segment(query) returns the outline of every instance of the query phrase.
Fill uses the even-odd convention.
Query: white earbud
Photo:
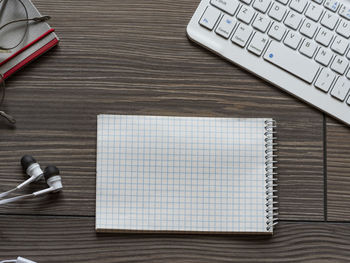
[[[24,156],[23,156],[21,160],[21,164],[26,174],[30,176],[27,180],[19,185],[15,188],[1,194],[0,193],[0,198],[4,198],[5,197],[11,193],[21,189],[25,186],[35,181],[37,181],[41,179],[44,175],[42,170],[37,162],[32,156],[26,155]]]
[[[59,175],[60,174],[59,169],[55,166],[49,166],[45,168],[44,172],[44,176],[49,188],[35,192],[33,193],[34,197],[38,196],[52,192],[58,192],[62,190],[63,188],[61,178]]]
[[[59,175],[60,173],[58,168],[54,166],[48,166],[44,171],[43,175],[44,175],[46,181],[49,187],[49,188],[43,190],[37,191],[31,194],[19,196],[2,200],[0,200],[0,205],[6,204],[14,202],[25,199],[32,198],[43,195],[49,193],[53,193],[61,191],[63,188],[61,177]]]
[[[9,260],[0,261],[0,263],[37,263],[33,261],[22,257],[18,257],[17,259]]]
[[[26,174],[30,176],[30,178],[18,186],[17,185],[17,189],[20,189],[29,184],[32,182],[40,180],[44,175],[44,174],[40,166],[37,162],[32,156],[26,155],[24,156],[23,156],[21,160],[21,164]]]

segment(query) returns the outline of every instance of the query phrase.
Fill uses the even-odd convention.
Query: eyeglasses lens
[[[28,21],[20,21],[28,19],[28,13],[22,0],[1,0],[0,3],[0,47],[6,50],[10,50],[19,47],[23,41],[27,31],[28,27]]]

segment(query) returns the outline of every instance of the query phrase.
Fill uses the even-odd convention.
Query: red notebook
[[[58,44],[59,39],[52,28],[45,22],[35,23],[36,22],[31,22],[28,28],[28,31],[24,41],[16,48],[9,53],[0,53],[0,74],[2,74],[4,79],[6,79],[23,67],[37,58],[41,55],[49,50]],[[39,12],[35,7],[30,0],[23,0],[23,2],[26,6],[30,18],[42,16]],[[16,12],[13,12],[15,16],[10,18],[14,20],[18,19],[15,15]],[[6,17],[8,22],[9,17]],[[0,18],[0,25],[2,24]],[[14,31],[13,34],[17,34]]]

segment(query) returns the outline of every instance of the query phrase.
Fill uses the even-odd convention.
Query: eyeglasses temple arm
[[[10,115],[3,111],[0,111],[0,116],[4,118],[9,122],[12,124],[15,124],[16,122],[16,120]]]
[[[49,20],[52,18],[49,16],[40,16],[42,17],[38,17],[27,19],[22,19],[11,21],[7,23],[0,27],[0,31],[1,30],[7,26],[14,23],[23,22],[27,22],[31,21],[38,22],[44,22]],[[0,46],[0,50],[9,50],[8,48],[4,48]]]

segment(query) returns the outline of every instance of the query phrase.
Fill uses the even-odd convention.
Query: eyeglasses
[[[50,19],[50,16],[44,16],[29,18],[29,14],[25,4],[24,4],[22,0],[0,0],[0,53],[3,52],[9,53],[13,50],[17,49],[24,42],[27,35],[30,24],[30,22],[38,23],[39,22],[44,22]],[[0,73],[0,108],[4,102],[5,94],[5,83],[2,75]],[[0,116],[3,117],[13,124],[16,122],[15,119],[3,111],[0,111]]]
[[[6,52],[15,49],[21,45],[25,39],[27,35],[30,22],[44,22],[50,19],[50,16],[44,16],[29,18],[29,14],[27,9],[25,5],[22,0],[0,0],[0,51]]]
[[[0,75],[0,107],[1,107],[3,103],[5,96],[5,85],[4,80],[1,74]],[[0,116],[4,118],[11,123],[14,124],[16,123],[16,120],[10,115],[3,111],[0,111]]]

